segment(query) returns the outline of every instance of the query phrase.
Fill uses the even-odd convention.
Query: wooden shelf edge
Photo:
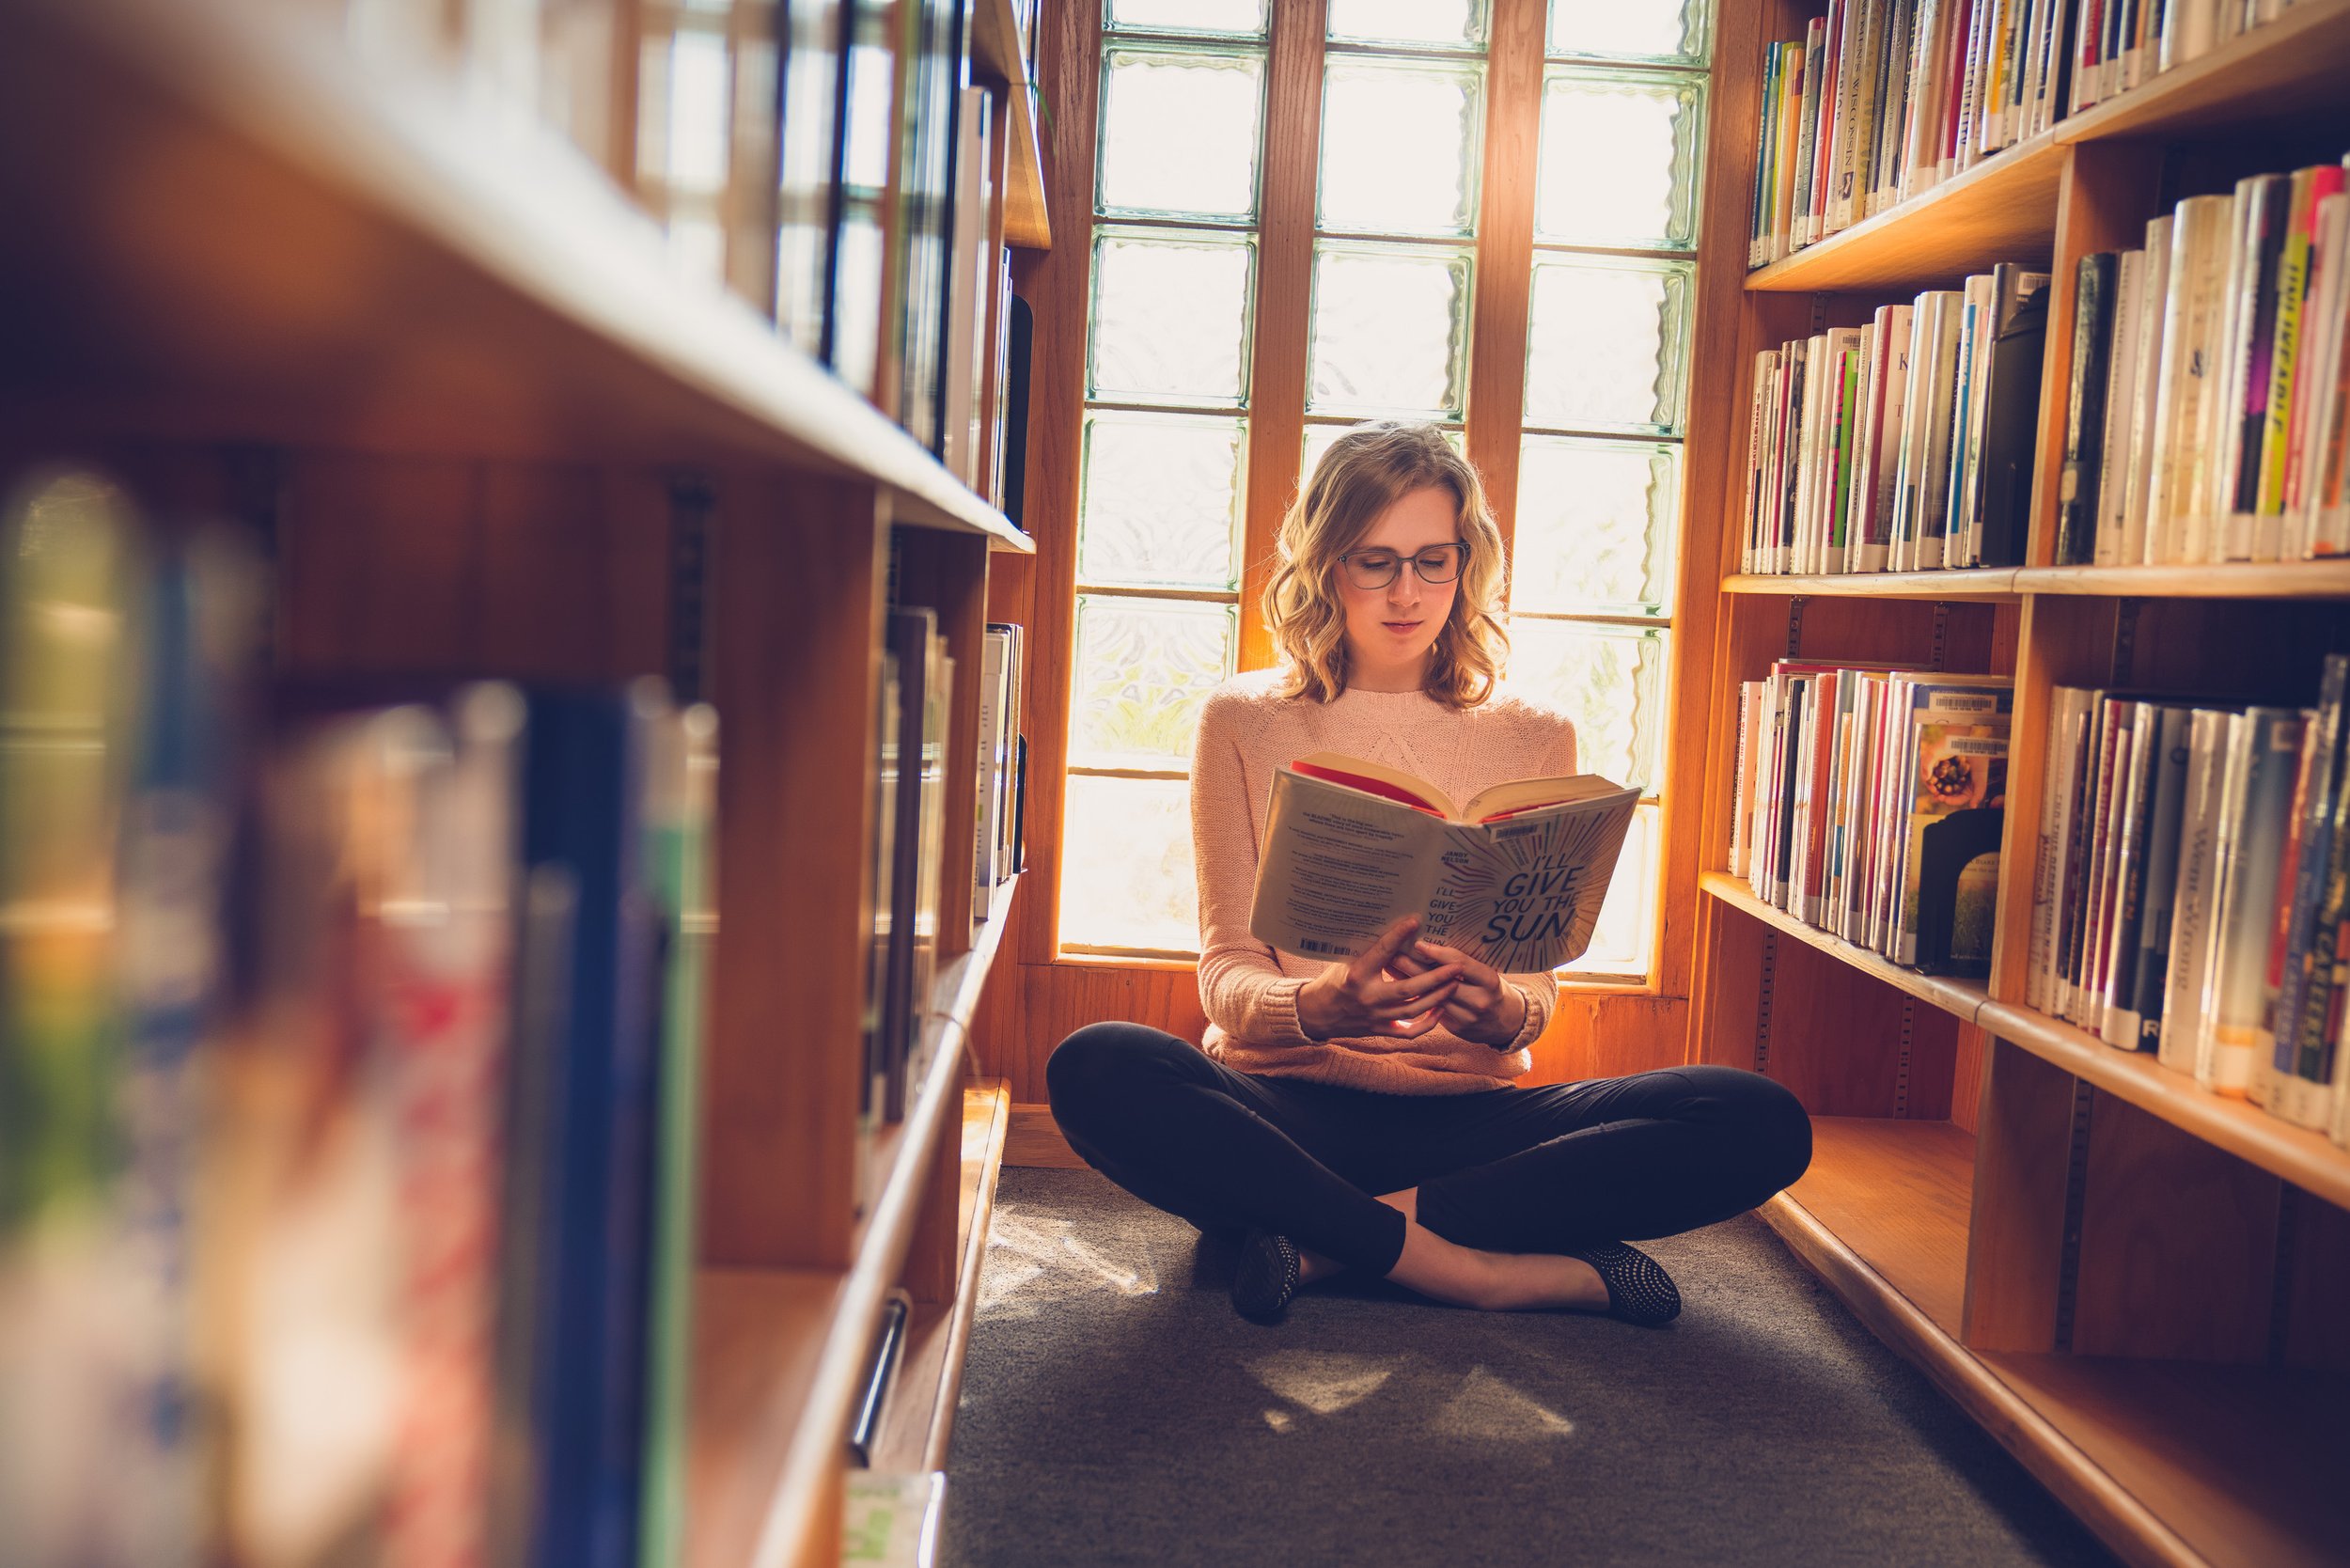
[[[2015,568],[1992,568],[1927,572],[1804,574],[1743,573],[1725,577],[1720,585],[1723,592],[1750,595],[1868,597],[1930,600],[2011,601],[2018,597]]]
[[[1780,1194],[1759,1210],[1762,1218],[1876,1337],[1908,1359],[2120,1555],[2142,1568],[2204,1568],[2204,1559],[2115,1481],[1982,1361],[1968,1352],[1787,1194]]]
[[[972,65],[975,74],[998,80],[1009,96],[1010,137],[1005,241],[1009,245],[1038,250],[1050,249],[1051,239],[1041,149],[1025,39],[1021,38],[1010,0],[977,0],[973,16]]]
[[[2132,597],[2259,599],[2322,599],[2350,597],[2350,557],[2293,562],[2093,567],[2044,567],[2021,569],[2014,573],[2016,589],[2022,594]]]
[[[2219,45],[2200,59],[2153,78],[2137,88],[2057,123],[2055,135],[2063,144],[2153,134],[2225,121],[2250,122],[2280,111],[2274,88],[2279,81],[2300,83],[2319,93],[2330,88],[2339,102],[2341,68],[2350,61],[2350,4],[2342,0],[2303,0],[2303,4]],[[2261,104],[2260,112],[2249,116],[2228,112],[2248,102]],[[2288,98],[2282,106],[2290,108],[2299,100]]]
[[[1955,276],[1973,261],[1921,274],[1913,266],[1873,266],[1874,254],[1904,229],[1942,210],[1976,204],[1987,210],[2013,207],[2038,188],[2045,187],[2048,243],[2053,243],[2056,189],[2064,155],[2053,131],[2018,144],[1888,210],[1747,274],[1745,287],[1747,292],[1814,292],[1910,281],[1921,276]],[[2029,256],[2014,256],[2006,259],[2035,259]]]
[[[284,9],[209,0],[32,0],[12,24],[11,47],[31,70],[53,49],[95,64],[109,81],[216,129],[274,182],[289,175],[339,213],[408,236],[449,266],[509,292],[526,318],[621,353],[663,397],[700,410],[697,436],[749,456],[860,477],[892,493],[900,521],[980,532],[1013,552],[1032,549],[1027,537],[863,398],[777,337],[771,323],[722,290],[691,287],[669,269],[659,228],[556,133],[450,89],[385,84],[347,55],[328,32]],[[0,109],[0,141],[33,158],[56,128],[10,126]],[[158,243],[148,246],[158,270],[176,267],[176,253]],[[220,259],[221,235],[207,231],[194,248]],[[274,246],[273,235],[256,227],[250,243]],[[377,294],[395,299],[399,291],[378,279]]]
[[[2150,1054],[2120,1051],[2084,1030],[2013,1002],[1987,1001],[1977,1021],[1987,1030],[2191,1135],[2338,1206],[2350,1208],[2350,1150],[2340,1149],[2322,1134],[2291,1125],[2250,1103],[2204,1090],[2189,1076],[2163,1067]]]
[[[1984,987],[1978,981],[1921,974],[1886,959],[1883,955],[1823,931],[1756,897],[1742,880],[1722,871],[1700,873],[1700,889],[1731,907],[1764,922],[1873,978],[1954,1016],[1962,1023],[1974,1023],[1988,998]]]
[[[993,1091],[987,1096],[989,1124],[969,1231],[964,1239],[956,1294],[947,1330],[946,1362],[929,1426],[922,1467],[929,1469],[946,1468],[970,1336],[976,1317],[980,1279],[1010,1125],[1010,1094],[1007,1081],[993,1080]]]

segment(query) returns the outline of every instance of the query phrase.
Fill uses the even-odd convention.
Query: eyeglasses
[[[1396,581],[1407,559],[1391,549],[1370,549],[1342,553],[1338,558],[1351,586],[1360,590],[1384,589]],[[1419,582],[1432,586],[1455,581],[1465,566],[1468,546],[1464,541],[1428,547],[1407,558]]]

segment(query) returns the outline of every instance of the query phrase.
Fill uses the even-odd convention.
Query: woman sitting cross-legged
[[[1206,1048],[1134,1023],[1096,1023],[1062,1041],[1047,1065],[1051,1107],[1073,1150],[1125,1190],[1201,1228],[1243,1237],[1232,1299],[1249,1317],[1277,1318],[1300,1285],[1342,1269],[1386,1278],[1444,1302],[1486,1309],[1589,1309],[1652,1325],[1676,1316],[1681,1298],[1663,1268],[1625,1242],[1669,1235],[1744,1213],[1794,1181],[1810,1159],[1810,1123],[1794,1095],[1762,1075],[1717,1065],[1669,1068],[1610,1080],[1517,1088],[1557,996],[1551,974],[1499,974],[1457,949],[1417,939],[1417,921],[1401,920],[1353,963],[1323,964],[1268,949],[1246,931],[1271,778],[1282,764],[1319,750],[1344,753],[1412,770],[1460,800],[1502,780],[1574,772],[1574,730],[1562,716],[1494,691],[1505,638],[1494,614],[1505,563],[1477,474],[1431,426],[1379,424],[1353,429],[1327,451],[1283,525],[1265,615],[1286,667],[1237,677],[1210,696],[1200,721],[1191,772]]]

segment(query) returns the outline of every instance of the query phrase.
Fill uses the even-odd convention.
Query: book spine
[[[2146,900],[2147,838],[2153,811],[2153,796],[2159,758],[2159,709],[2152,702],[2135,702],[2131,767],[2123,777],[2124,791],[2120,814],[2116,901],[2105,966],[2105,1009],[2100,1034],[2110,1046],[2134,1051],[2138,1047],[2142,1022],[2136,1009],[2136,966],[2138,959],[2140,924]]]
[[[2208,1012],[2198,1079],[2217,1092],[2242,1098],[2248,1093],[2264,998],[2268,930],[2281,865],[2290,796],[2302,734],[2302,715],[2292,710],[2255,708],[2231,727],[2235,745],[2222,803],[2218,902],[2216,907],[2213,949],[2205,980]]]
[[[2155,396],[2160,380],[2170,272],[2172,218],[2167,214],[2148,224],[2139,305],[2140,324],[2132,382],[2123,469],[2126,488],[2122,504],[2122,539],[2119,557],[2124,565],[2148,561],[2150,489],[2154,463]]]
[[[1819,129],[1824,80],[1831,75],[1835,68],[1830,25],[1840,19],[1841,0],[1836,0],[1828,18],[1812,18],[1807,27],[1805,67],[1799,105],[1799,140],[1796,151],[1790,249],[1805,246],[1818,238],[1813,216],[1820,154]]]
[[[2311,513],[2312,431],[2321,417],[2342,311],[2334,301],[2335,278],[2340,270],[2345,210],[2350,202],[2342,193],[2341,165],[2330,165],[2331,178],[2315,182],[2309,218],[2307,270],[2308,283],[2304,297],[2284,464],[2283,521],[2280,552],[2281,558],[2297,559],[2311,555],[2313,541]]]
[[[2185,561],[2201,540],[2196,527],[2210,445],[2205,430],[2216,378],[2217,329],[2232,201],[2217,196],[2187,198],[2176,208],[2160,382],[2157,388],[2154,459],[2148,510],[2148,561],[2158,563]]]
[[[2093,560],[2105,398],[2107,389],[2116,259],[2114,253],[2101,252],[2081,258],[2076,271],[2072,371],[2067,393],[2065,453],[2058,497],[2057,565],[2084,565]]]
[[[2061,881],[2062,857],[2058,852],[2071,803],[2064,765],[2071,728],[2072,688],[2053,687],[2050,694],[2051,716],[2047,731],[2034,868],[2034,883],[2026,971],[2026,1006],[2044,1013],[2051,1011],[2053,931],[2055,911]]]
[[[2342,907],[2345,863],[2338,827],[2344,791],[2344,688],[2350,688],[2350,656],[2331,654],[2325,662],[2318,705],[2307,733],[2305,799],[2300,808],[2298,861],[2291,867],[2286,938],[2280,957],[2278,997],[2273,1010],[2271,1067],[2282,1090],[2277,1109],[2296,1125],[2317,1128],[2330,1121],[2323,1037],[2306,1022],[2311,1011],[2324,1016],[2335,954],[2332,948]]]
[[[2145,892],[2129,1010],[2139,1022],[2136,1049],[2152,1052],[2159,1047],[2167,965],[2172,943],[2183,808],[2186,794],[2190,712],[2180,707],[2165,707],[2157,718],[2153,811],[2147,832],[2144,880]]]
[[[2093,559],[2100,566],[2120,565],[2124,560],[2124,512],[2127,498],[2128,431],[2132,406],[2130,395],[2139,344],[2144,257],[2141,251],[2123,252],[2117,260],[2103,426],[2101,436]]]
[[[2183,803],[2178,871],[2173,899],[2173,932],[2166,978],[2158,1058],[2165,1068],[2192,1074],[2200,1056],[2203,1019],[2201,976],[2207,966],[2218,871],[2219,810],[2232,714],[2213,710],[2193,710],[2189,718],[2186,793]]]
[[[2305,556],[2335,556],[2350,549],[2350,506],[2344,506],[2344,458],[2350,455],[2350,194],[2331,196],[2320,204],[2321,270],[2326,279],[2321,313],[2327,337],[2325,352],[2300,378],[2311,409],[2303,462],[2303,489],[2298,504],[2307,542]]]
[[[2239,393],[2229,430],[2224,560],[2258,559],[2255,545],[2277,332],[2280,308],[2283,254],[2292,197],[2292,179],[2271,175],[2255,180],[2248,212],[2231,377]]]

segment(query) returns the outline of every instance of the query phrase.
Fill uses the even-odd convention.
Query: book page
[[[1423,910],[1433,878],[1434,846],[1446,829],[1423,811],[1284,769],[1275,775],[1250,925],[1251,933],[1274,948],[1309,957],[1337,960],[1354,956],[1397,917]]]

